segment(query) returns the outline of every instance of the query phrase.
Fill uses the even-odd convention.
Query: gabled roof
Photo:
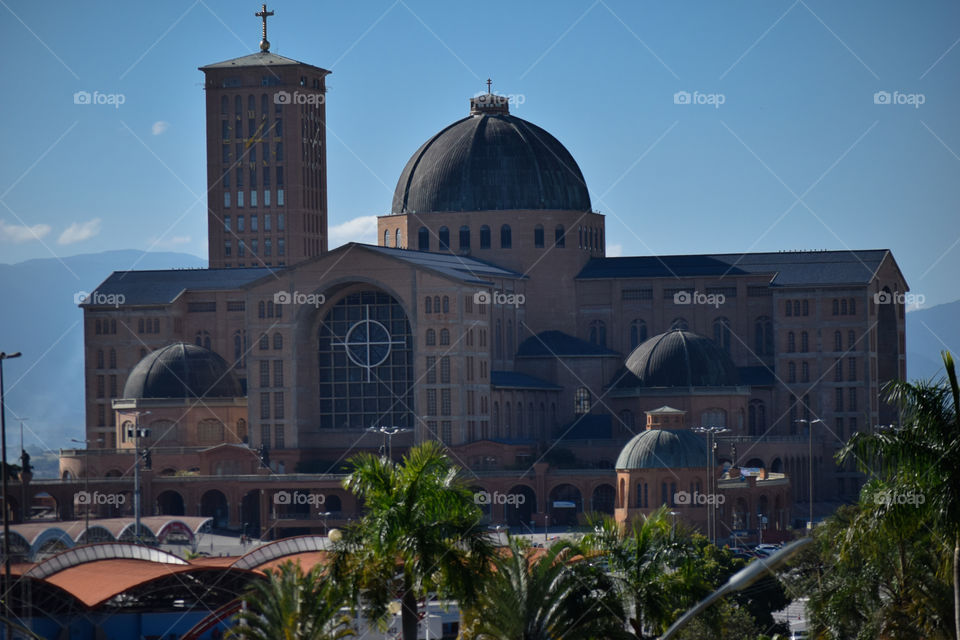
[[[499,278],[522,279],[524,275],[483,260],[468,256],[385,247],[360,243],[349,243],[329,253],[359,248],[407,263],[416,268],[431,270],[450,278],[466,283],[484,285],[490,285],[490,278]]]
[[[269,66],[277,66],[300,65],[314,68],[326,74],[332,73],[330,71],[322,68],[282,56],[269,52],[256,52],[251,54],[199,67],[200,70],[204,71],[212,69],[219,69],[240,67]]]
[[[871,281],[883,261],[891,253],[886,249],[872,250],[771,252],[759,253],[704,254],[659,256],[643,256],[591,259],[578,274],[577,279],[705,277],[730,275],[771,274],[770,287],[781,287],[811,285],[834,285],[865,284]]]
[[[520,372],[502,371],[490,371],[491,386],[497,388],[531,389],[544,390],[559,390],[563,387]]]
[[[235,289],[275,272],[274,268],[251,268],[159,270],[131,271],[115,271],[94,290],[99,295],[123,294],[123,305],[156,305],[172,303],[187,290],[202,291],[218,291]],[[83,302],[80,306],[93,306]]]
[[[556,330],[552,330],[539,333],[524,340],[519,346],[516,357],[545,357],[568,356],[620,356],[617,352]]]

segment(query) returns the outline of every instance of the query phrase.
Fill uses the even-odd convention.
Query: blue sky
[[[914,292],[924,296],[927,306],[960,298],[955,275],[960,272],[960,120],[956,117],[960,94],[960,5],[954,2],[621,2],[616,0],[535,2],[284,2],[271,3],[270,38],[273,52],[330,69],[328,104],[328,182],[332,246],[353,239],[373,242],[372,216],[388,212],[395,182],[408,157],[434,132],[467,114],[468,101],[491,76],[495,92],[517,96],[513,112],[558,136],[581,165],[596,209],[607,216],[608,250],[622,255],[885,247],[892,249]],[[203,91],[198,66],[254,52],[260,39],[259,4],[206,0],[181,2],[5,3],[0,10],[8,62],[0,71],[5,89],[0,152],[0,263],[125,248],[183,251],[206,257]],[[76,105],[72,96],[77,90],[122,95],[123,105]],[[683,91],[705,104],[676,104],[675,93]]]

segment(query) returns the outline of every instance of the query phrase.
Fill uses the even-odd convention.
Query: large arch
[[[583,502],[580,490],[573,485],[564,483],[552,488],[549,494],[548,507],[548,512],[551,524],[558,525],[577,525],[577,517],[583,510]]]
[[[212,489],[205,492],[201,498],[201,504],[200,515],[214,519],[212,525],[215,528],[226,528],[229,523],[229,506],[226,497],[220,490]]]
[[[591,498],[590,511],[609,515],[613,515],[616,502],[616,491],[613,485],[607,483],[603,483],[594,488]]]
[[[241,501],[241,509],[240,516],[242,529],[241,533],[245,535],[259,537],[261,528],[260,513],[260,507],[261,491],[257,489],[246,492]]]
[[[177,491],[169,489],[160,493],[156,498],[157,512],[158,515],[182,516],[186,515],[184,501],[182,495]]]
[[[533,514],[537,512],[536,495],[534,489],[527,485],[515,485],[508,491],[508,496],[514,497],[511,503],[505,504],[505,520],[509,526],[518,526],[522,528],[531,526],[532,518]]]

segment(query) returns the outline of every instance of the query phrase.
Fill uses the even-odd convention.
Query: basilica
[[[832,454],[852,433],[896,421],[896,413],[879,399],[884,382],[905,376],[904,307],[897,302],[908,287],[889,249],[608,257],[604,213],[595,210],[579,165],[556,136],[511,113],[508,99],[491,92],[464,100],[464,114],[424,142],[401,168],[390,209],[378,219],[377,244],[327,245],[326,70],[274,54],[265,38],[257,53],[201,67],[206,81],[209,269],[114,272],[81,305],[84,321],[87,450],[64,450],[60,471],[65,478],[125,478],[142,468],[144,514],[207,515],[222,527],[262,533],[313,530],[352,517],[360,507],[340,484],[349,457],[359,451],[379,451],[398,459],[415,442],[439,440],[475,486],[489,520],[521,528],[576,523],[593,510],[628,519],[665,503],[719,539],[756,535],[759,527],[783,532],[803,521],[812,502],[821,515],[856,495],[863,478],[851,467],[835,466]],[[323,501],[276,500],[279,491],[323,493]]]

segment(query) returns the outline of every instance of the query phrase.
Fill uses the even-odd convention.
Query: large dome
[[[492,94],[471,99],[471,114],[442,130],[422,145],[407,163],[397,184],[392,205],[393,214],[462,211],[511,210],[573,210],[582,212],[591,210],[590,198],[580,169],[568,150],[549,133],[533,124],[509,114],[505,98]]]
[[[632,438],[622,450],[615,464],[615,469],[620,470],[705,467],[707,463],[707,445],[701,437],[686,429],[672,430],[649,429]]]
[[[128,378],[123,391],[123,398],[130,399],[165,398],[195,398],[238,397],[243,395],[239,381],[227,363],[217,354],[203,347],[184,343],[174,343],[149,354],[136,365]]]
[[[693,332],[682,330],[673,330],[650,338],[638,346],[627,358],[625,367],[639,379],[639,387],[686,387],[735,386],[739,384],[738,370],[727,352],[712,340]]]

